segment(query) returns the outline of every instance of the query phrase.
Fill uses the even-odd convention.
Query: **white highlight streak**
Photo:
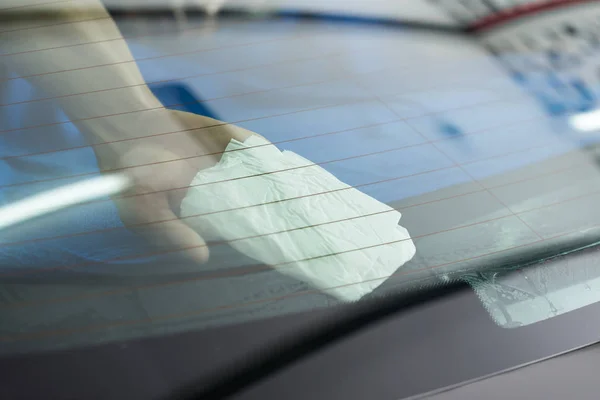
[[[31,219],[63,209],[76,204],[115,194],[121,192],[129,186],[129,179],[123,175],[107,175],[71,184],[34,195],[9,205],[0,208],[0,229],[4,229],[8,227]]]
[[[600,130],[600,110],[595,110],[589,112],[581,113],[571,116],[569,120],[571,126],[578,130],[586,132]]]

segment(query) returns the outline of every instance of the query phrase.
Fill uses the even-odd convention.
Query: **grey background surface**
[[[517,399],[543,400],[548,399],[569,399],[573,398],[587,400],[597,399],[600,387],[597,377],[597,371],[600,366],[600,346],[594,345],[574,352],[498,375],[454,389],[428,396],[418,397],[433,400],[486,399],[492,400]]]

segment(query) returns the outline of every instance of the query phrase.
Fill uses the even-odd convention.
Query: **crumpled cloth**
[[[252,136],[244,142],[231,140],[218,164],[208,169],[201,170],[194,179],[181,206],[181,217],[207,240],[228,241],[232,247],[250,257],[305,282],[344,301],[355,301],[374,290],[400,267],[414,256],[416,250],[407,230],[397,224],[402,216],[399,212],[344,183],[321,167],[290,151],[281,151],[261,136]]]

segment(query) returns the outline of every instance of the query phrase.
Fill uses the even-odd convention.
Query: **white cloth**
[[[343,300],[354,301],[371,292],[415,254],[415,247],[406,229],[397,224],[402,214],[339,180],[321,167],[290,151],[281,151],[260,136],[253,136],[242,142],[231,140],[220,162],[214,167],[200,171],[195,178],[181,206],[181,216],[207,240],[227,240],[235,249],[280,271],[306,282]]]

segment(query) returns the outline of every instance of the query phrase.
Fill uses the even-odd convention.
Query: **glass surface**
[[[464,9],[456,1],[413,1],[401,12],[391,2],[310,5],[291,2],[279,14],[264,15],[269,7],[209,17],[199,12],[161,12],[171,5],[159,2],[152,16],[142,3],[131,3],[128,12],[108,1],[114,20],[97,1],[47,2],[1,0],[0,43],[0,337],[2,354],[74,347],[201,329],[304,311],[388,293],[421,280],[466,274],[479,291],[499,289],[496,280],[477,273],[477,268],[525,251],[596,233],[600,222],[598,151],[600,117],[597,113],[600,5],[552,2],[552,8],[513,12],[516,2],[471,2],[478,8]],[[595,285],[579,303],[562,290],[575,284],[557,274],[545,274],[546,295],[570,298],[566,311],[597,301]],[[302,19],[289,10],[315,11],[318,17]],[[227,2],[203,2],[211,11],[227,6]],[[585,278],[595,282],[600,272],[587,268]],[[449,30],[466,26],[477,30],[477,35]],[[523,318],[522,325],[557,314]],[[510,21],[498,19],[498,7],[502,7]],[[413,21],[407,25],[389,24],[390,19]]]

